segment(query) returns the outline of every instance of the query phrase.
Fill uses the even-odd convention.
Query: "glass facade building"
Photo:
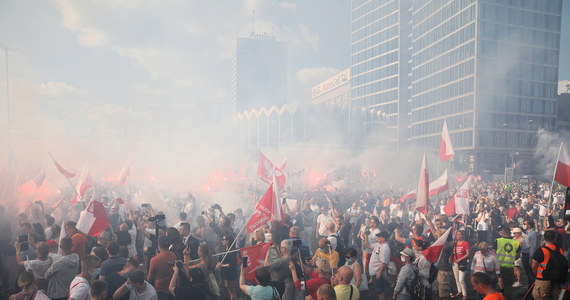
[[[406,1],[411,7],[404,8],[395,1],[353,0],[353,49],[352,56],[353,78],[357,78],[357,74],[371,74],[362,78],[362,82],[353,82],[353,101],[362,100],[362,106],[382,103],[387,112],[399,114],[397,102],[410,104],[408,125],[403,117],[390,125],[409,127],[408,139],[414,145],[437,149],[444,120],[447,121],[453,143],[458,152],[456,163],[468,163],[471,170],[478,172],[501,173],[505,167],[520,163],[521,172],[533,172],[527,163],[537,143],[536,133],[539,128],[555,130],[556,103],[562,0],[420,0]],[[404,20],[405,14],[386,22],[387,27],[373,27],[371,35],[383,34],[372,49],[380,48],[374,51],[360,50],[355,38],[359,25],[365,21],[355,18],[362,14],[358,8],[379,14],[375,17],[382,21],[401,11],[408,12],[408,20]],[[405,23],[411,27],[409,34],[403,36],[397,27]],[[369,78],[378,86],[376,90],[363,84]],[[405,74],[399,69],[408,62],[411,70]],[[391,39],[409,40],[409,47],[404,49],[405,41],[390,43]],[[401,79],[392,79],[406,75],[410,79],[406,86]],[[360,68],[361,61],[373,63]],[[408,60],[402,51],[410,51]],[[408,97],[403,93],[397,91],[409,91]]]
[[[259,109],[263,107],[269,108],[273,106],[281,107],[287,102],[287,48],[285,43],[277,41],[274,36],[263,34],[253,34],[248,38],[238,38],[232,56],[231,85],[231,97],[234,114],[254,109]]]

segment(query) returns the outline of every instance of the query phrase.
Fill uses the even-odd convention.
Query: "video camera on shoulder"
[[[183,262],[180,260],[177,260],[173,261],[169,261],[168,264],[169,265],[173,267],[175,266],[180,269],[181,268],[185,267],[184,266]]]

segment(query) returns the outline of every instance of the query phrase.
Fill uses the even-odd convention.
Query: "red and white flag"
[[[256,245],[242,248],[240,248],[240,255],[243,259],[243,257],[248,257],[247,266],[244,271],[244,277],[251,282],[254,282],[255,276],[255,272],[258,268],[263,267],[266,255],[272,243],[264,243]]]
[[[281,216],[280,205],[277,204],[278,199],[276,196],[273,183],[271,183],[263,196],[260,200],[255,209],[252,215],[246,224],[246,229],[248,233],[252,233],[263,225],[270,221],[281,221]]]
[[[472,177],[469,177],[466,181],[452,198],[446,205],[443,209],[446,215],[450,216],[456,214],[470,214],[469,205],[469,200],[470,192],[472,181]]]
[[[60,247],[62,239],[67,235],[65,227],[65,221],[63,221],[61,226],[60,233],[58,239],[58,253],[61,255],[63,255],[62,248]]]
[[[271,184],[273,180],[273,176],[276,176],[279,186],[284,186],[286,181],[285,175],[284,175],[283,171],[286,165],[286,160],[282,165],[280,169],[272,163],[267,157],[260,153],[260,157],[258,167],[258,176],[260,180],[268,184]]]
[[[86,191],[92,188],[94,188],[94,184],[90,173],[88,173],[83,180],[83,181],[78,182],[78,184],[77,193],[82,197],[85,195]],[[76,194],[72,201],[72,204],[76,203],[80,201],[79,197]]]
[[[273,183],[274,201],[272,213],[272,220],[275,221],[279,222],[283,222],[284,218],[283,217],[283,213],[281,197],[279,197],[279,189],[280,185],[278,185],[278,181],[276,177],[277,176],[273,176]]]
[[[75,173],[72,173],[68,171],[59,164],[51,154],[50,152],[49,154],[53,161],[57,169],[61,174],[67,178],[73,178],[75,175]]]
[[[448,180],[447,169],[446,169],[443,174],[429,185],[429,196],[433,196],[433,195],[441,193],[448,190],[449,189]],[[405,200],[410,199],[415,199],[416,197],[416,191],[415,189],[407,193],[399,199],[400,204],[401,203],[405,202]]]
[[[119,184],[119,185],[124,186],[126,183],[127,178],[130,174],[130,167],[127,165],[125,165],[116,180]]]
[[[435,241],[432,245],[422,252],[422,253],[427,260],[431,263],[436,263],[439,258],[442,252],[444,246],[447,241],[448,241],[452,228],[449,228],[442,236]]]
[[[429,177],[427,167],[426,156],[424,152],[423,159],[419,179],[416,198],[417,198],[416,205],[416,210],[424,214],[426,214],[428,210],[429,206]]]
[[[443,127],[440,144],[439,155],[440,160],[445,161],[449,160],[449,159],[453,158],[454,154],[454,150],[451,141],[449,133],[447,126],[446,121],[444,121]]]
[[[564,144],[561,144],[559,151],[559,157],[557,162],[555,174],[554,179],[560,184],[565,186],[570,187],[570,156]]]
[[[106,230],[109,226],[109,222],[107,213],[104,206],[101,202],[95,200],[91,200],[85,210],[80,213],[80,217],[77,223],[77,229],[82,232],[90,236],[98,236],[102,231]]]
[[[446,169],[440,177],[431,183],[430,182],[429,189],[429,196],[433,196],[434,195],[439,194],[449,189],[447,169]]]

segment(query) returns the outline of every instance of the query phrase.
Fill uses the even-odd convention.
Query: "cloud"
[[[82,93],[82,91],[72,85],[68,84],[64,82],[58,82],[48,81],[48,82],[37,85],[36,88],[39,94],[45,96],[59,97],[64,96],[71,94],[78,93]]]
[[[319,49],[318,45],[319,41],[319,36],[316,34],[310,31],[310,30],[306,25],[302,24],[299,27],[301,33],[304,40],[312,49],[317,54]]]
[[[314,68],[306,68],[302,69],[297,72],[297,78],[300,82],[305,83],[317,83],[326,79],[340,72],[340,70],[336,68],[328,67],[316,67]]]
[[[99,30],[86,25],[82,23],[83,18],[74,6],[69,1],[63,0],[56,0],[55,4],[62,16],[62,22],[65,27],[76,33],[80,44],[84,46],[98,47],[108,44],[108,39],[106,34]]]

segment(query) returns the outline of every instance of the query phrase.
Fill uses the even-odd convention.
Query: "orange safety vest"
[[[547,247],[552,250],[555,251],[557,250],[555,245],[548,245],[541,247],[541,248],[544,258],[542,262],[540,262],[537,268],[537,272],[536,277],[538,279],[544,279],[542,272],[543,274],[543,272],[546,268],[551,256],[551,252],[548,250],[543,248]],[[562,249],[558,248],[559,252],[563,255]]]

